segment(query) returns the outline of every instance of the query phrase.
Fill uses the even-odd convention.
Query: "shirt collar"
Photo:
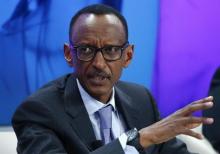
[[[115,102],[115,91],[114,86],[112,90],[112,95],[110,99],[107,104],[105,104],[97,100],[88,94],[85,90],[80,83],[78,79],[76,79],[78,88],[84,104],[89,115],[92,115],[100,109],[110,104],[112,105],[114,111],[116,111]]]

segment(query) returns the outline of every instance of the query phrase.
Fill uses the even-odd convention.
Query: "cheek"
[[[114,80],[116,80],[116,81],[120,78],[123,68],[122,64],[121,63],[117,63],[115,64],[110,66],[110,70],[111,69]]]
[[[84,62],[85,63],[81,63],[80,61],[77,61],[75,64],[75,72],[80,76],[84,77],[88,68],[89,65]]]

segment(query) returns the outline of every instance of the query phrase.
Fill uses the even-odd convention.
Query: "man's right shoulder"
[[[26,98],[24,102],[34,101],[37,102],[50,102],[52,100],[61,99],[59,98],[63,97],[64,92],[67,82],[70,78],[73,78],[71,74],[67,74],[67,75],[62,76],[52,81],[51,81],[44,85],[35,92]]]

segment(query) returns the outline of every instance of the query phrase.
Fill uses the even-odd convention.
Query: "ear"
[[[73,55],[71,51],[70,46],[68,43],[65,43],[64,46],[64,57],[69,66],[74,67],[73,62]]]
[[[123,66],[124,68],[128,67],[128,66],[130,63],[133,57],[134,49],[134,45],[130,45],[125,49],[124,54],[124,61]]]

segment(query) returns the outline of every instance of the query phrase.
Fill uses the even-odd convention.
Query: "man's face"
[[[120,78],[123,67],[127,67],[132,57],[133,51],[131,46],[129,46],[124,50],[120,59],[113,61],[109,61],[105,60],[101,52],[97,52],[95,56],[92,60],[88,61],[83,61],[78,59],[76,55],[76,51],[72,49],[71,50],[69,45],[65,44],[64,48],[65,52],[65,59],[71,59],[68,63],[75,68],[75,73],[84,89],[93,97],[100,101],[104,103],[108,101],[110,96],[111,96],[112,88],[119,79]],[[111,14],[105,15],[85,14],[81,14],[75,23],[72,28],[72,34],[71,38],[73,46],[86,45],[95,47],[100,48],[111,45],[119,46],[123,45],[126,41],[124,28],[120,20],[115,16]]]

